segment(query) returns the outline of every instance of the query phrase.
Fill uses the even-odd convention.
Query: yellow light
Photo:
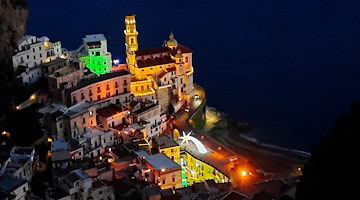
[[[36,94],[33,94],[30,96],[30,100],[35,100],[36,98]]]
[[[246,171],[242,171],[241,174],[242,176],[246,176],[247,174],[247,172]]]
[[[162,170],[161,168],[161,172],[165,172],[165,171],[164,167]]]
[[[301,168],[299,166],[298,171],[301,171]]]
[[[52,142],[52,138],[49,137],[47,140],[48,142]]]
[[[7,133],[8,132],[4,131],[3,130],[2,135],[6,135]]]
[[[16,106],[16,110],[20,110],[20,106]]]

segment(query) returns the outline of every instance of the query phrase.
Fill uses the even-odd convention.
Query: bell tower
[[[136,30],[136,26],[135,15],[126,15],[125,20],[125,28],[124,32],[125,36],[125,42],[127,58],[127,63],[129,67],[130,71],[130,73],[134,73],[135,71],[136,64],[135,53],[138,49],[138,40],[137,35],[138,37],[138,31]]]
[[[128,51],[137,51],[138,49],[138,40],[137,35],[138,37],[138,31],[136,30],[136,26],[135,15],[127,15],[125,19],[125,25],[126,29],[124,30],[125,38],[125,42],[127,50]]]

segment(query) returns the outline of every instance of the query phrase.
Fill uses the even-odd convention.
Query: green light
[[[94,73],[99,75],[111,72],[111,60],[110,56],[98,56],[91,55],[87,56],[79,57],[81,58],[79,59],[83,61],[85,66],[90,69],[90,71]]]

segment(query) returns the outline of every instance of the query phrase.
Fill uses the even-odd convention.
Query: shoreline
[[[291,177],[295,174],[299,173],[299,169],[302,169],[304,165],[309,158],[311,154],[308,152],[295,149],[287,148],[272,144],[262,142],[257,138],[249,136],[241,132],[235,127],[229,126],[229,122],[234,120],[227,117],[226,113],[217,111],[215,107],[210,107],[209,111],[215,112],[215,115],[219,116],[219,120],[226,121],[226,126],[224,127],[214,122],[213,123],[212,127],[205,130],[206,134],[213,139],[218,141],[231,150],[246,158],[265,173],[273,173],[285,178]]]

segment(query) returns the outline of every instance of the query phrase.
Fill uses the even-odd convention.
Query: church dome
[[[166,46],[170,48],[173,48],[178,46],[177,40],[174,38],[174,34],[171,32],[169,36],[169,40],[166,42]]]

